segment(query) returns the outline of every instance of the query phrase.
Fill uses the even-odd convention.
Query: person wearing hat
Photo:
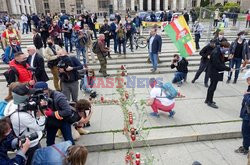
[[[231,44],[230,49],[230,53],[233,57],[230,61],[230,65],[229,63],[230,68],[234,68],[235,65],[235,77],[233,82],[234,84],[237,83],[238,76],[239,74],[242,61],[242,58],[244,61],[248,61],[249,59],[249,50],[248,43],[246,39],[246,32],[244,31],[242,31],[237,34],[238,35],[237,39],[233,42]],[[232,72],[229,72],[228,79],[227,78],[227,83],[230,83],[232,75]]]
[[[204,47],[200,52],[199,54],[202,56],[200,61],[200,65],[198,71],[196,73],[194,79],[190,82],[194,83],[195,83],[195,82],[199,77],[203,71],[205,71],[205,75],[204,82],[205,87],[208,87],[208,80],[209,78],[207,73],[207,69],[210,57],[212,52],[216,46],[215,43],[216,41],[213,39],[211,39],[209,44]]]
[[[241,105],[242,105],[240,113],[240,117],[242,118],[242,130],[241,128],[243,140],[242,144],[239,148],[234,151],[237,153],[243,153],[244,155],[248,154],[249,150],[250,142],[250,70],[248,70],[245,74],[243,78],[244,79],[245,79],[248,85],[247,91],[245,92],[242,103]]]
[[[7,23],[6,26],[6,30],[3,31],[5,32],[3,32],[1,37],[2,39],[3,49],[5,50],[6,47],[11,44],[10,38],[17,38],[17,45],[21,45],[20,44],[21,37],[20,34],[17,30],[13,28],[12,23]]]
[[[55,139],[57,131],[60,129],[64,138],[65,141],[70,140],[74,145],[74,141],[72,135],[71,128],[71,124],[64,120],[72,115],[71,107],[70,106],[65,95],[63,93],[49,89],[47,83],[43,82],[37,82],[34,86],[34,88],[38,89],[43,90],[43,93],[53,100],[52,104],[48,104],[48,109],[44,112],[47,117],[46,127],[47,135],[46,140],[47,146],[51,146],[51,145],[55,144]]]
[[[6,64],[7,64],[12,60],[14,59],[14,54],[18,52],[22,51],[20,45],[17,44],[17,38],[13,37],[15,38],[10,38],[10,45],[7,46],[4,52],[4,55],[2,57],[3,62]]]
[[[36,132],[38,134],[38,138],[31,141],[30,143],[30,147],[26,154],[27,158],[27,164],[30,165],[35,150],[41,147],[40,142],[41,139],[43,135],[42,131],[45,129],[45,118],[42,114],[40,110],[33,110],[27,109],[29,110],[21,109],[19,106],[27,103],[27,101],[31,95],[35,94],[36,90],[35,89],[31,89],[25,84],[19,84],[15,87],[14,87],[12,91],[13,99],[7,106],[5,110],[5,115],[10,117],[11,123],[16,136],[20,137],[21,136],[28,136],[31,134]],[[40,103],[41,106],[46,105],[47,105],[47,102],[43,99]]]

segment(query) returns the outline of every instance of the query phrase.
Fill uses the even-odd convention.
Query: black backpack
[[[8,87],[12,82],[16,82],[18,79],[19,75],[16,69],[17,68],[12,67],[11,66],[8,70],[3,73],[4,76],[6,80],[7,84]]]

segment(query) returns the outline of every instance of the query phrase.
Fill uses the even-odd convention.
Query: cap
[[[48,84],[45,82],[41,82],[43,81],[35,83],[34,88],[39,89],[45,90],[48,89]]]
[[[13,92],[17,94],[18,95],[22,96],[34,94],[36,91],[37,90],[33,88],[29,88],[27,85],[23,84],[21,84],[17,86],[13,89]]]
[[[249,78],[250,76],[250,69],[249,69],[242,78],[245,79]]]
[[[76,25],[74,26],[74,30],[80,30],[80,26]]]
[[[200,162],[196,161],[195,162],[194,161],[192,165],[202,165]]]

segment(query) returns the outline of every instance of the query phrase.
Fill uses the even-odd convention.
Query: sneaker
[[[169,112],[169,118],[173,118],[176,112],[172,110]]]
[[[212,108],[217,109],[219,108],[216,104],[212,103],[207,103],[208,106]]]
[[[216,102],[212,101],[212,104],[216,104]],[[207,104],[208,104],[208,101],[203,102]]]
[[[237,82],[236,78],[235,80],[234,78],[233,84],[236,84]]]
[[[158,113],[154,112],[151,112],[150,115],[154,117],[158,117],[159,118],[160,117]]]
[[[181,87],[182,85],[182,81],[178,82],[177,83],[177,87]]]
[[[110,74],[109,74],[102,75],[106,78],[107,77],[110,77]]]
[[[230,79],[229,78],[226,82],[228,85],[230,83]]]
[[[243,153],[244,155],[248,154],[249,150],[247,150],[242,146],[239,147],[239,148],[235,150],[235,153]]]
[[[152,68],[150,71],[154,73],[156,70]]]

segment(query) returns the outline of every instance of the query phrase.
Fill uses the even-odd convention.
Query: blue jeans
[[[153,66],[153,69],[156,70],[157,70],[158,60],[158,54],[150,53],[149,52],[150,59]]]
[[[75,144],[73,139],[71,130],[71,126],[68,122],[64,121],[58,121],[61,122],[59,127],[58,127],[51,125],[47,125],[47,136],[46,143],[47,141],[47,146],[51,146],[51,145],[55,144],[55,140],[56,134],[59,128],[61,130],[64,140],[67,141],[67,140],[71,141],[73,145]]]
[[[26,34],[28,34],[28,24],[27,23],[23,23],[22,26],[22,33],[23,35],[25,30],[26,30]]]
[[[72,52],[72,47],[73,47],[71,38],[64,37],[65,44],[65,48],[68,53],[68,43],[70,46],[70,52]]]
[[[174,76],[174,80],[173,78],[172,83],[181,83],[181,81],[185,79],[187,75],[187,73],[179,72],[177,71]]]
[[[234,65],[237,67],[234,69],[238,69],[236,70],[235,71],[235,80],[239,79],[238,78],[238,77],[240,70],[239,70],[241,65],[242,59],[240,58],[233,58],[232,60],[231,58],[230,65],[229,63],[230,68],[234,68]],[[229,74],[228,79],[231,80],[232,74],[232,72],[229,72]]]
[[[76,48],[77,57],[80,62],[80,56],[82,53],[83,59],[83,63],[86,64],[86,51],[85,47],[81,48]]]
[[[90,93],[92,91],[91,86],[92,88],[92,84],[93,86],[95,82],[94,81],[92,82],[88,82],[88,79],[86,75],[85,74],[84,78],[81,79],[81,82],[80,87],[82,88],[79,88],[85,91],[85,92]]]

